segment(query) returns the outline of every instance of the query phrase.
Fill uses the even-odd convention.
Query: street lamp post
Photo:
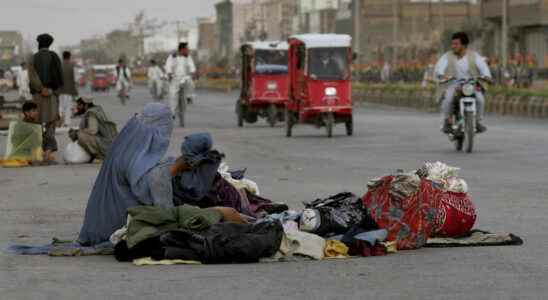
[[[399,31],[399,0],[393,0],[393,19],[394,17],[393,26],[393,65],[395,65],[397,61],[398,53],[397,47],[398,43]]]
[[[354,0],[355,7],[353,7],[354,11],[354,35],[353,40],[354,38],[354,51],[356,51],[361,56],[363,55],[360,51],[361,45],[361,30],[360,26],[361,12],[361,1],[363,0]]]
[[[502,47],[502,59],[503,67],[507,69],[508,57],[508,0],[503,0],[502,3],[502,35],[501,39]]]

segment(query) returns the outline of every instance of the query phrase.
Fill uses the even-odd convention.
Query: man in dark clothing
[[[55,163],[55,158],[52,154],[58,150],[55,132],[56,122],[59,118],[59,114],[58,91],[64,86],[61,60],[57,54],[49,50],[49,48],[53,42],[53,37],[48,34],[42,34],[37,37],[38,46],[39,50],[33,57],[31,68],[29,68],[29,77],[32,95],[39,108],[40,116],[40,122],[44,127],[43,139],[44,161],[53,164]]]

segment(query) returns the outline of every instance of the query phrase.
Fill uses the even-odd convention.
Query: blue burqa
[[[173,178],[173,182],[174,200],[175,204],[180,205],[184,203],[201,205],[199,203],[212,188],[220,164],[223,157],[223,155],[216,150],[212,150],[213,142],[211,135],[208,133],[196,133],[185,137],[181,147],[181,154],[184,159],[193,169],[181,173]]]
[[[113,142],[99,173],[89,198],[85,214],[84,222],[78,240],[82,245],[94,245],[108,240],[111,234],[116,230],[124,226],[127,220],[127,209],[134,206],[154,204],[151,195],[150,183],[146,175],[154,168],[158,167],[168,148],[173,127],[172,115],[168,106],[160,103],[152,103],[145,106],[142,113],[133,117],[128,122]]]

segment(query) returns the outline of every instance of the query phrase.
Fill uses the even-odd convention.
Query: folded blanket
[[[429,238],[426,243],[425,247],[437,248],[452,247],[467,247],[490,246],[522,245],[524,243],[521,238],[511,233],[499,234],[492,233],[480,230],[472,230],[468,235],[456,238]]]

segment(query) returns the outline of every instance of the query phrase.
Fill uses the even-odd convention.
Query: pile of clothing
[[[131,261],[141,258],[149,257],[153,260],[170,260],[177,259],[207,263],[244,263],[257,262],[260,258],[272,256],[279,248],[281,242],[283,230],[280,222],[262,222],[254,224],[239,224],[231,222],[223,222],[223,214],[216,210],[199,208],[187,205],[183,205],[171,209],[149,206],[142,206],[130,208],[127,229],[117,232],[110,239],[115,245],[115,258],[120,261]]]
[[[299,212],[286,210],[280,213],[268,214],[258,218],[244,218],[241,224],[227,221],[216,208],[201,208],[185,204],[169,209],[152,206],[139,206],[128,209],[128,224],[113,234],[110,240],[115,246],[115,255],[117,260],[138,262],[145,257],[152,262],[176,260],[204,263],[247,263],[261,261],[283,261],[301,259],[345,258],[349,256],[374,256],[385,255],[396,250],[393,245],[384,243],[388,231],[379,228],[373,220],[366,215],[360,198],[351,193],[341,193],[330,197],[316,200],[305,204],[305,209]]]
[[[258,185],[245,177],[245,169],[232,171],[222,161],[224,155],[212,148],[207,136],[193,136],[194,140],[203,138],[203,143],[185,143],[194,147],[183,151],[192,168],[173,178],[174,206],[153,205],[131,206],[127,211],[127,223],[110,235],[109,246],[101,244],[93,247],[71,243],[60,245],[55,244],[36,247],[17,245],[8,248],[11,253],[61,255],[108,255],[113,253],[118,261],[129,262],[139,265],[242,263],[341,258],[352,256],[381,256],[403,250],[433,247],[520,245],[524,242],[513,234],[496,234],[480,231],[471,231],[476,219],[475,208],[469,196],[467,183],[458,176],[458,169],[439,162],[425,164],[416,171],[397,173],[370,180],[367,193],[362,197],[346,192],[304,203],[304,208],[299,211],[289,210],[286,204],[278,204],[261,197]]]
[[[368,192],[361,198],[349,192],[345,192],[304,203],[304,210],[294,211],[281,207],[277,212],[266,209],[271,202],[259,196],[259,189],[256,183],[244,178],[245,170],[232,171],[218,160],[212,160],[210,187],[208,192],[197,193],[200,189],[191,190],[199,201],[190,201],[190,196],[180,197],[182,204],[169,211],[154,207],[138,207],[130,209],[125,239],[119,241],[111,239],[116,245],[116,257],[123,262],[148,257],[154,261],[175,259],[205,263],[271,261],[284,261],[305,258],[311,259],[340,258],[351,256],[379,256],[405,249],[416,249],[425,246],[430,237],[455,237],[470,232],[476,218],[475,209],[468,195],[466,182],[458,177],[458,169],[439,162],[425,164],[416,171],[406,173],[402,171],[369,181]],[[226,223],[219,213],[206,207],[227,206],[236,209],[246,220],[245,224]],[[195,168],[193,172],[199,172],[200,168]]]
[[[475,206],[467,193],[468,185],[464,180],[458,177],[458,169],[439,162],[433,163],[426,162],[422,167],[415,171],[407,173],[400,171],[393,175],[389,175],[374,179],[368,183],[368,191],[363,198],[363,203],[369,216],[382,228],[388,230],[388,240],[395,241],[399,250],[420,248],[425,245],[429,237],[439,236],[448,237],[454,237],[463,235],[469,232],[474,225],[476,218]]]

